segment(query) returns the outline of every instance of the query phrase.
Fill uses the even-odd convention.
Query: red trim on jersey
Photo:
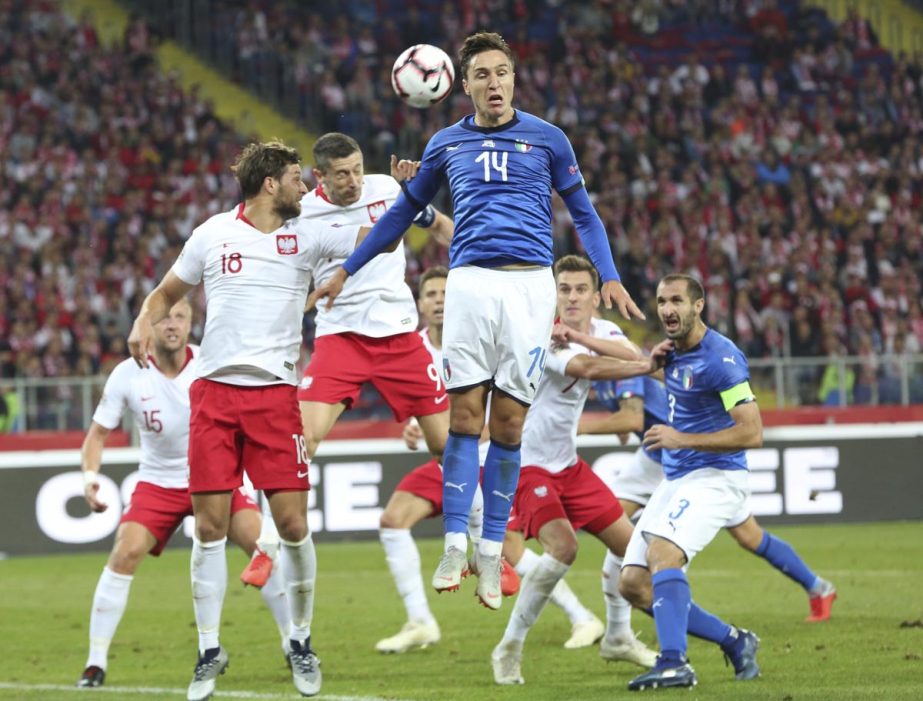
[[[181,373],[191,361],[194,357],[192,349],[187,345],[185,348],[186,353],[186,357],[184,361],[182,366],[178,369],[177,376]],[[147,356],[149,361],[153,364],[155,368],[163,374],[163,371],[159,367],[154,356],[151,354]]]
[[[328,203],[333,204],[329,199],[324,191],[322,183],[319,183],[315,189],[315,196],[318,196]]]
[[[236,218],[237,220],[241,220],[255,229],[257,228],[248,217],[246,217],[244,213],[245,203],[241,202],[238,207],[238,210]]]

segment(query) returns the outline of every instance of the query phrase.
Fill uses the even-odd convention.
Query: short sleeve
[[[552,184],[554,188],[562,197],[567,195],[583,186],[583,180],[572,145],[562,130],[552,126],[549,132],[551,155]]]
[[[307,218],[298,220],[296,225],[298,233],[307,241],[309,265],[314,268],[322,258],[333,258],[340,259],[347,258],[355,250],[357,237],[360,227],[356,225],[340,225],[323,223],[313,219]]]
[[[129,374],[130,368],[123,362],[116,367],[107,379],[102,396],[92,418],[94,422],[107,429],[112,430],[120,424],[128,400],[129,382]]]
[[[184,282],[190,285],[196,285],[201,282],[205,266],[205,248],[204,237],[197,229],[186,242],[171,270]]]
[[[719,393],[749,381],[749,370],[747,360],[737,347],[729,343],[720,349],[720,354],[712,359],[712,380],[714,387]]]
[[[625,399],[633,397],[644,397],[644,377],[640,376],[618,380],[615,386],[615,391],[617,399]]]

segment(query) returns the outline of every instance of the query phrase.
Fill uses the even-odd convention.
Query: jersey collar
[[[178,369],[177,375],[181,374],[191,361],[193,359],[194,355],[191,347],[187,345],[185,349],[185,359],[183,365]],[[148,354],[147,358],[156,369],[163,374],[163,372],[157,363],[153,354]]]
[[[461,123],[462,127],[471,131],[487,134],[501,132],[516,126],[519,122],[518,110],[514,110],[514,116],[510,121],[496,127],[481,127],[474,122],[474,114],[469,115],[464,118]]]
[[[244,213],[245,203],[241,202],[238,207],[237,215],[236,216],[236,220],[240,220],[247,224],[253,228],[256,229],[255,225],[248,219]]]

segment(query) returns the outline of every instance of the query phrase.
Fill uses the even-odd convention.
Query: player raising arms
[[[188,488],[189,387],[195,378],[198,348],[188,345],[192,317],[189,302],[184,298],[173,306],[168,315],[154,326],[149,368],[141,369],[131,358],[121,362],[111,373],[82,446],[81,457],[87,503],[94,512],[104,512],[109,506],[99,499],[99,474],[105,441],[111,430],[118,426],[126,409],[132,414],[140,436],[139,480],[118,528],[112,551],[97,584],[90,616],[90,648],[86,668],[76,686],[90,688],[103,686],[108,666],[108,650],[125,610],[135,571],[147,554],[159,556],[173,533],[187,516],[192,515],[192,504]],[[249,554],[254,551],[260,527],[260,515],[257,505],[238,489],[231,496],[229,538]],[[281,634],[287,639],[290,617],[281,575],[276,574],[260,592],[272,612]]]
[[[281,563],[291,612],[290,653],[294,685],[304,695],[317,695],[321,686],[320,664],[311,646],[310,630],[313,613],[316,556],[307,523],[308,460],[296,398],[296,364],[301,344],[301,326],[309,281],[307,251],[341,235],[315,224],[308,233],[296,224],[305,192],[298,153],[280,142],[252,143],[243,150],[233,168],[245,200],[230,211],[212,217],[193,231],[172,269],[145,300],[129,337],[129,351],[140,366],[147,367],[153,327],[184,294],[203,281],[207,300],[207,317],[196,380],[190,388],[191,412],[189,450],[190,483],[196,524],[191,566],[194,606],[199,636],[199,658],[186,697],[191,701],[208,698],[214,691],[216,678],[228,665],[228,655],[219,642],[220,618],[227,581],[226,542],[231,497],[246,471],[254,487],[265,492],[282,542]],[[358,227],[348,227],[355,236],[361,235]]]
[[[668,405],[666,391],[662,383],[648,375],[616,381],[602,381],[594,384],[598,399],[615,413],[603,418],[584,417],[580,422],[578,434],[614,433],[624,435],[633,432],[643,439],[643,433],[655,425],[667,423]],[[810,611],[807,622],[821,622],[830,618],[833,603],[837,595],[833,584],[813,572],[789,543],[763,529],[748,509],[725,527],[740,546],[762,558],[776,569],[802,586],[808,595]],[[634,453],[630,463],[619,472],[612,485],[627,516],[631,518],[647,504],[654,490],[663,479],[662,449],[652,449],[642,444]]]
[[[597,536],[608,548],[603,567],[602,585],[607,607],[607,626],[599,653],[607,659],[628,661],[647,667],[653,666],[657,655],[638,641],[630,629],[631,606],[618,592],[620,562],[633,530],[616,497],[576,452],[577,425],[590,389],[590,379],[615,379],[654,369],[613,322],[592,318],[599,301],[597,272],[587,259],[572,254],[557,261],[554,267],[557,289],[557,311],[562,325],[579,334],[583,344],[573,341],[563,346],[553,342],[547,355],[546,372],[524,424],[522,451],[523,465],[509,529],[522,531],[527,538],[537,538],[545,551],[524,580],[502,639],[491,655],[495,682],[499,684],[522,684],[521,655],[526,635],[576,558],[578,543],[575,530],[583,529]]]
[[[760,675],[756,657],[759,641],[755,634],[729,625],[694,604],[684,569],[721,529],[740,520],[740,513],[746,514],[749,493],[745,450],[762,445],[762,424],[759,410],[750,387],[747,360],[732,341],[704,325],[701,315],[705,303],[703,285],[692,276],[676,274],[664,277],[659,283],[656,296],[658,315],[668,338],[654,349],[653,358],[664,367],[667,396],[667,423],[654,425],[644,433],[643,444],[652,450],[662,449],[665,478],[655,489],[636,526],[625,555],[620,585],[621,593],[637,607],[652,611],[661,649],[655,669],[630,681],[629,690],[695,686],[697,679],[687,659],[687,632],[718,644],[733,664],[737,680],[748,680]]]
[[[421,337],[417,333],[418,315],[412,293],[405,282],[406,259],[402,246],[374,259],[350,281],[331,310],[321,307],[317,311],[314,352],[297,391],[308,454],[311,459],[341,414],[357,400],[364,383],[371,382],[387,402],[398,422],[416,416],[432,455],[440,460],[448,429],[448,409],[444,387]],[[392,158],[391,175],[364,174],[363,154],[357,142],[348,135],[334,132],[322,135],[313,147],[314,174],[319,186],[302,198],[299,225],[308,227],[317,222],[327,225],[372,225],[381,218],[400,193],[399,180],[416,171],[417,164]],[[315,284],[322,284],[355,248],[355,235],[349,229],[340,238],[345,247],[340,255],[330,256],[325,247],[314,247],[308,258]],[[447,245],[453,232],[452,220],[428,205],[413,220]],[[246,582],[259,585],[272,566],[265,554],[258,552],[240,577]],[[272,533],[264,533],[260,540],[272,540]]]
[[[457,590],[468,562],[466,524],[479,474],[478,441],[484,425],[488,393],[492,388],[489,426],[490,444],[484,466],[484,533],[475,556],[478,596],[484,605],[495,610],[501,603],[501,546],[519,474],[522,425],[541,378],[555,308],[555,287],[552,273],[551,194],[556,189],[568,207],[587,252],[604,281],[601,293],[607,308],[615,301],[624,315],[643,316],[619,281],[605,230],[587,195],[572,147],[562,130],[536,117],[513,108],[514,66],[512,51],[499,34],[483,32],[467,37],[459,54],[463,88],[471,98],[476,112],[438,133],[428,142],[418,175],[402,185],[403,193],[362,244],[314,293],[314,300],[326,298],[331,306],[347,280],[402,234],[413,218],[435,196],[443,180],[447,180],[453,197],[455,230],[450,249],[450,271],[446,291],[443,375],[450,397],[450,430],[444,453],[443,498],[445,550],[432,582],[437,591]]]

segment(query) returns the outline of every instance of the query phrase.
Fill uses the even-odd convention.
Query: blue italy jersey
[[[572,146],[561,129],[530,114],[517,110],[512,121],[495,128],[478,127],[472,114],[436,133],[426,146],[418,174],[406,184],[405,196],[420,209],[435,196],[443,180],[447,180],[453,196],[453,215],[455,230],[449,250],[451,268],[466,265],[493,267],[514,263],[529,263],[551,267],[553,260],[551,226],[551,190],[565,196],[584,186]]]
[[[668,354],[665,375],[667,398],[667,423],[680,432],[695,433],[711,433],[732,427],[734,423],[728,412],[739,403],[755,399],[749,385],[748,363],[743,354],[731,340],[709,328],[700,343],[691,350],[681,353],[674,351]],[[708,467],[729,470],[746,470],[747,466],[745,451],[711,453],[689,449],[664,450],[662,462],[667,479],[674,479],[694,470]]]
[[[650,376],[640,376],[617,381],[607,380],[597,382],[593,384],[598,399],[611,411],[615,412],[619,410],[620,406],[619,400],[637,396],[644,401],[644,419],[643,428],[640,433],[636,432],[639,438],[643,438],[643,433],[656,424],[666,424],[668,414],[666,393],[663,384]],[[642,446],[645,453],[658,463],[662,462],[662,449],[651,450]]]

